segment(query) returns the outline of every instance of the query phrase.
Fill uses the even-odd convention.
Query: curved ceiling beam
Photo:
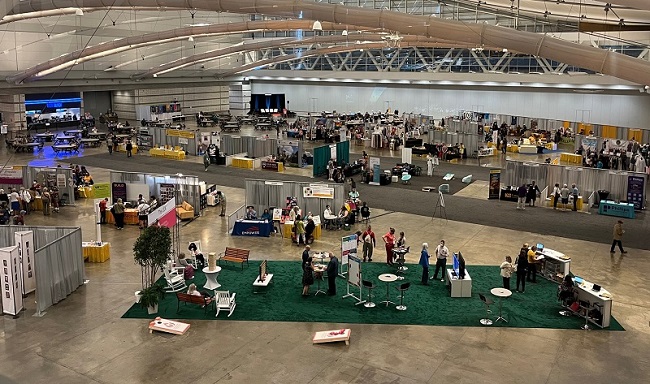
[[[203,36],[219,34],[235,34],[245,32],[264,30],[284,30],[307,29],[311,30],[314,21],[304,20],[266,20],[264,21],[253,21],[223,24],[216,24],[198,27],[186,27],[160,32],[151,33],[124,38],[88,47],[66,54],[29,68],[6,78],[7,82],[17,85],[34,77],[40,77],[98,57],[102,57],[140,47],[165,42],[185,39],[191,36]],[[322,22],[323,30],[342,30],[346,27],[332,23]]]
[[[0,21],[0,25],[8,24],[12,22],[45,17],[67,15],[74,15],[80,9],[85,12],[90,12],[104,10],[111,10],[118,11],[120,10],[129,11],[133,9],[132,7],[127,7],[114,6],[110,7],[97,7],[90,9],[84,7],[76,8],[61,8],[43,11],[30,12],[13,15],[5,15]],[[186,8],[156,7],[149,8],[147,7],[139,7],[138,10],[144,10],[142,11],[151,10],[155,11],[166,10],[182,10]]]
[[[215,77],[220,78],[224,78],[271,65],[314,56],[333,53],[349,52],[361,49],[380,49],[386,47],[385,43],[378,43],[372,42],[368,43],[355,44],[351,46],[339,46],[315,49],[303,52],[300,55],[296,54],[292,54],[279,56],[269,59],[262,60],[241,66],[237,68],[216,74]],[[401,44],[400,48],[423,47],[435,47],[437,44],[433,42],[410,42]],[[454,45],[450,48],[469,48],[472,46],[464,45]]]
[[[210,61],[237,53],[265,48],[273,48],[296,45],[307,45],[316,43],[320,44],[341,43],[352,41],[354,47],[354,41],[383,41],[384,36],[375,34],[364,33],[345,36],[340,35],[324,36],[320,36],[303,39],[292,38],[271,40],[235,45],[225,48],[211,51],[186,57],[152,68],[145,72],[133,75],[130,79],[139,80],[149,77],[156,77],[160,75],[184,68],[191,65],[202,62]],[[401,43],[408,43],[434,44],[439,47],[444,45],[446,47],[456,42],[450,41],[436,41],[418,36],[406,36],[402,38]]]
[[[325,3],[314,3],[301,0],[286,1],[281,0],[112,0],[115,6],[152,7],[182,7],[200,10],[252,14],[262,14],[324,21],[371,28],[383,28],[407,34],[418,35],[434,38],[445,38],[478,46],[487,44],[542,57],[609,75],[641,84],[650,85],[650,62],[634,58],[618,53],[566,41],[526,31],[514,31],[508,28],[493,26],[486,24],[468,24],[458,21],[442,19],[432,16],[421,16],[381,9],[372,9]],[[87,8],[106,7],[106,0],[29,0],[18,3],[12,11],[13,14],[67,7]]]

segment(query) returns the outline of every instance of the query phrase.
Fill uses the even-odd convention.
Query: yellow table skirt
[[[582,164],[583,159],[581,155],[568,153],[561,153],[560,156],[560,160],[566,162],[574,164]]]
[[[35,199],[30,202],[30,209],[33,211],[43,211],[43,207],[42,198],[40,197],[36,197]]]
[[[95,197],[94,188],[93,186],[88,186],[84,187],[78,187],[79,197],[82,198],[93,198]]]
[[[579,196],[577,202],[577,208],[578,210],[582,210],[583,206],[583,200],[582,196]],[[552,195],[551,197],[550,195],[550,207],[553,207],[555,198],[556,197]],[[567,204],[566,208],[573,209],[573,203],[571,199],[569,199],[569,203]],[[559,208],[565,208],[562,204],[560,199],[557,206]]]
[[[509,144],[507,146],[507,151],[509,152],[518,153],[519,151],[519,147],[517,145]]]
[[[117,152],[126,152],[126,147],[125,143],[122,143],[118,145]],[[138,151],[138,146],[134,144],[132,144],[132,154],[136,154]]]
[[[250,169],[254,169],[254,160],[252,159],[237,158],[233,158],[232,161],[232,166],[238,168]]]
[[[283,226],[282,234],[283,238],[291,239],[293,224],[282,224]],[[322,234],[321,229],[321,225],[316,225],[316,226],[313,233],[314,240],[316,240],[320,239]]]
[[[93,245],[89,245],[93,243],[91,243],[82,246],[83,255],[84,259],[86,259],[90,262],[98,263],[102,263],[109,259],[110,259],[110,243],[105,242],[101,246]]]

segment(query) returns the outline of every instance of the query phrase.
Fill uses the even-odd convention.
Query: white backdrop
[[[645,128],[650,120],[650,95],[644,93],[619,95],[603,94],[586,94],[571,92],[555,92],[531,89],[506,90],[485,88],[471,89],[467,88],[447,89],[421,87],[413,88],[388,84],[363,86],[363,84],[333,84],[265,82],[254,81],[252,85],[252,93],[284,93],[289,103],[289,109],[295,111],[323,111],[352,112],[385,111],[389,105],[392,110],[398,109],[400,113],[410,112],[433,116],[437,119],[455,114],[460,110],[478,110],[482,112],[572,121],[582,121],[590,123],[635,128]]]

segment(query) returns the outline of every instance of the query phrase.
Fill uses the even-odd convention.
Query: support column
[[[251,85],[248,80],[244,80],[244,81],[236,83],[231,83],[229,86],[229,108],[231,115],[236,116],[243,116],[247,115],[250,109],[251,91]]]
[[[11,132],[27,129],[25,114],[24,94],[19,95],[0,95],[0,113],[2,117],[3,124],[7,124],[10,137],[11,137]]]

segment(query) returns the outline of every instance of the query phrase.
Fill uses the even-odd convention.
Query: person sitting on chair
[[[186,256],[184,253],[180,253],[178,257],[178,262],[180,266],[184,267],[184,279],[186,280],[190,280],[194,278],[194,267],[190,264],[186,258]]]
[[[207,293],[199,291],[194,283],[193,283],[188,286],[188,289],[187,294],[194,296],[204,297],[205,298],[207,303],[211,303],[213,298]]]
[[[273,220],[272,219],[271,215],[269,211],[269,209],[264,209],[263,214],[262,214],[260,219],[262,220],[269,221],[269,222]]]
[[[561,285],[558,287],[559,291],[558,298],[559,296],[560,301],[565,302],[567,299],[572,297],[574,293],[573,288],[574,290],[574,283],[572,278],[570,275],[566,275],[563,280]]]
[[[257,213],[252,205],[247,208],[246,217],[246,219],[249,220],[256,220],[257,218]]]
[[[203,255],[194,242],[193,242],[189,244],[188,250],[189,250],[191,255],[197,260],[197,268],[202,269],[205,265],[205,260]]]

